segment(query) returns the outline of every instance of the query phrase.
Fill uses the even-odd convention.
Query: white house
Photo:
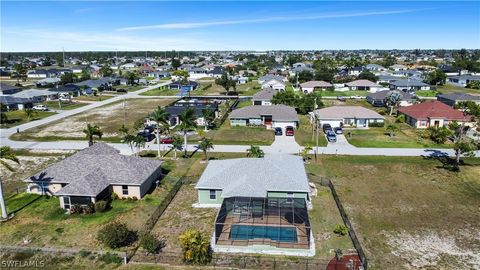
[[[376,92],[382,89],[382,86],[368,80],[363,79],[361,80],[357,80],[347,83],[345,83],[345,87],[347,87],[347,89],[352,91],[359,90],[363,90],[371,92]]]
[[[370,123],[377,122],[384,123],[384,117],[372,110],[359,106],[334,106],[325,108],[318,109],[310,113],[311,122],[315,122],[315,117],[318,119],[320,127],[326,124],[330,124],[332,128],[338,127],[349,126],[361,128],[368,128]]]
[[[310,81],[300,84],[300,90],[305,93],[311,93],[315,90],[325,90],[333,87],[333,85],[327,82],[323,81]]]
[[[271,80],[263,82],[261,85],[262,89],[272,88],[278,91],[284,91],[286,87],[284,83],[275,79],[271,79]]]
[[[278,91],[272,88],[267,88],[253,95],[252,100],[252,105],[268,106],[273,104],[272,103],[271,101],[273,97]]]

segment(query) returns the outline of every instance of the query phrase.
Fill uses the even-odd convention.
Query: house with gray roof
[[[300,256],[315,256],[315,245],[309,219],[308,211],[312,206],[311,201],[311,191],[303,161],[301,157],[293,155],[279,154],[268,155],[263,158],[244,158],[210,161],[195,187],[197,191],[198,201],[192,207],[214,207],[219,208],[215,221],[211,246],[214,252],[255,253]]]
[[[29,90],[24,90],[14,94],[11,96],[18,98],[22,98],[30,100],[30,101],[35,103],[42,102],[46,100],[49,100],[56,99],[57,95],[56,93],[47,90],[35,89],[27,89]]]
[[[22,89],[21,87],[9,85],[4,83],[0,82],[0,94],[7,95],[16,93],[21,91]]]
[[[234,197],[254,197],[258,198],[279,197],[285,198],[289,197],[303,198],[305,201],[310,202],[310,189],[303,161],[299,156],[282,154],[280,155],[267,155],[263,158],[243,158],[220,160],[211,160],[199,180],[195,187],[198,193],[198,202],[194,206],[205,207],[219,207],[222,203],[223,199]]]
[[[5,107],[7,111],[16,110],[20,110],[33,107],[33,102],[29,99],[25,98],[21,98],[15,97],[11,95],[0,95],[0,104]]]
[[[310,81],[302,83],[301,82],[300,87],[301,91],[305,93],[311,93],[315,90],[322,90],[333,89],[333,85],[330,83],[323,81]]]
[[[295,128],[298,126],[299,120],[296,112],[294,108],[281,104],[276,105],[266,106],[249,106],[237,109],[232,112],[229,117],[231,126],[264,126],[267,128],[275,128],[277,127],[284,128],[288,126],[291,126]]]
[[[464,102],[471,101],[477,104],[480,104],[480,96],[472,95],[464,93],[451,93],[449,94],[442,94],[437,96],[437,100],[452,107],[461,102]]]
[[[430,90],[431,86],[430,85],[425,83],[420,80],[410,79],[401,79],[390,82],[389,87],[392,90],[398,90],[402,91],[411,92],[422,90]]]
[[[366,98],[367,101],[371,104],[376,107],[385,107],[386,105],[386,100],[387,96],[393,92],[398,92],[401,96],[400,106],[407,106],[411,105],[415,102],[416,98],[415,96],[407,92],[400,91],[394,90],[383,90],[385,91],[380,91],[373,93],[368,94]]]
[[[271,101],[273,97],[278,91],[272,88],[267,88],[260,91],[258,92],[253,95],[252,100],[253,105],[268,106],[272,105]]]
[[[24,180],[28,185],[27,192],[60,197],[60,208],[69,209],[73,204],[88,205],[102,199],[109,198],[113,192],[121,198],[135,198],[140,199],[151,189],[153,184],[160,178],[161,172],[161,161],[131,156],[121,155],[118,150],[104,143],[96,143],[92,146],[80,151],[73,155],[59,162],[52,165],[39,173]]]
[[[465,87],[471,82],[478,81],[480,81],[480,75],[470,75],[464,74],[466,75],[450,76],[447,79],[447,83],[458,86]]]
[[[316,117],[319,121],[319,125],[322,126],[325,124],[330,124],[332,128],[347,126],[361,128],[368,128],[370,123],[378,122],[383,123],[385,118],[378,113],[372,110],[359,106],[333,106],[319,109],[318,109],[310,113],[312,123],[314,122]]]

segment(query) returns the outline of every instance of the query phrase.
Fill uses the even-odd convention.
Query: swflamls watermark
[[[44,268],[45,266],[45,262],[41,260],[1,260],[0,263],[0,268]]]

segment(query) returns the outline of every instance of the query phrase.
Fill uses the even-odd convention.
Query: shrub
[[[116,193],[112,193],[111,196],[111,200],[118,200],[119,198],[119,197]]]
[[[369,125],[369,127],[384,127],[384,122],[370,122]]]
[[[82,213],[85,214],[91,214],[95,212],[94,204],[89,204],[87,205],[82,207]]]
[[[117,264],[121,264],[122,262],[122,257],[121,259],[118,255],[111,253],[107,252],[107,253],[102,255],[99,259],[103,262],[107,264],[113,263]]]
[[[91,252],[90,251],[82,250],[79,252],[80,257],[87,257],[91,255]]]
[[[71,204],[70,210],[70,214],[78,214],[82,213],[82,206],[78,204],[73,204],[72,206]]]
[[[386,115],[387,113],[385,109],[382,109],[377,112],[381,115]]]
[[[210,246],[209,238],[203,234],[199,231],[194,229],[190,229],[183,232],[179,237],[180,243],[183,251],[184,259],[185,263],[200,264],[204,265],[211,261],[212,252]]]
[[[127,246],[136,240],[137,236],[135,231],[131,231],[124,223],[113,222],[106,225],[101,229],[99,231],[97,236],[98,240],[108,247],[112,248],[116,248],[120,247]]]
[[[96,212],[104,212],[108,210],[110,208],[109,203],[109,202],[104,200],[100,200],[95,203],[95,207],[94,207]]]
[[[348,233],[348,229],[345,225],[341,224],[337,224],[336,226],[335,224],[335,227],[333,231],[335,234],[343,236],[347,234]]]
[[[153,235],[151,233],[145,232],[140,237],[140,246],[148,253],[156,254],[157,253],[164,247],[164,242],[158,239]]]
[[[396,121],[396,123],[405,123],[405,115],[401,114],[402,115],[397,116]]]

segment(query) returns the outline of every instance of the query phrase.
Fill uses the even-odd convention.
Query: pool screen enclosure
[[[268,245],[273,247],[282,248],[309,249],[310,245],[310,225],[307,206],[304,198],[263,198],[241,197],[224,198],[216,219],[215,230],[215,237],[216,245],[230,246]]]

